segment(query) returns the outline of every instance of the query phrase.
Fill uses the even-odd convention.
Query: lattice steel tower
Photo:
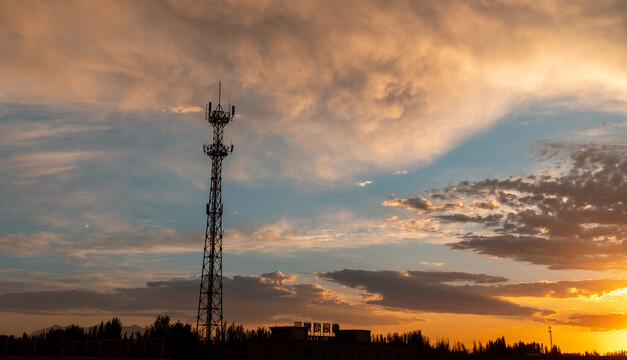
[[[206,108],[205,119],[213,126],[213,144],[203,146],[203,152],[212,159],[212,169],[209,201],[206,206],[207,220],[202,271],[197,321],[197,330],[202,339],[206,340],[208,347],[224,341],[222,287],[222,243],[223,235],[222,222],[223,208],[221,190],[221,175],[223,159],[233,151],[233,145],[227,146],[223,144],[223,131],[225,126],[234,119],[235,106],[231,107],[230,112],[223,109],[220,103],[221,87],[220,83],[218,106],[212,111],[210,101]]]

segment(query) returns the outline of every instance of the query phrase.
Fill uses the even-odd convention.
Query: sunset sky
[[[0,334],[20,335],[56,324],[89,326],[118,315],[125,325],[152,323],[158,313],[195,324],[211,163],[201,145],[211,142],[211,125],[204,121],[204,104],[218,98],[218,81],[222,81],[222,103],[236,105],[236,119],[225,128],[225,143],[234,143],[234,153],[224,160],[224,318],[247,327],[289,325],[296,321],[332,322],[382,333],[420,329],[433,341],[447,337],[451,343],[492,340],[503,335],[508,342],[549,342],[548,326],[553,328],[553,342],[564,351],[614,351],[627,347],[627,1],[391,1],[357,0],[327,1],[262,0],[194,1],[0,1]]]

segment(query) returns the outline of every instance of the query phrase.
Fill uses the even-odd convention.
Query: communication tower
[[[222,286],[222,242],[223,236],[222,221],[223,209],[221,189],[221,180],[222,162],[225,157],[232,153],[233,145],[228,146],[223,143],[223,131],[225,126],[234,119],[235,105],[225,111],[220,104],[221,90],[221,82],[219,88],[219,99],[217,107],[213,109],[210,101],[206,107],[205,118],[213,127],[213,143],[209,145],[205,144],[202,151],[211,158],[212,168],[209,201],[206,205],[206,211],[207,219],[201,281],[197,320],[197,332],[209,347],[224,341]]]

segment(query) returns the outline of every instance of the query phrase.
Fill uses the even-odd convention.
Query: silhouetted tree
[[[112,320],[105,323],[103,333],[100,338],[105,339],[122,339],[122,329],[123,327],[121,321],[115,316]]]
[[[166,314],[163,315],[159,314],[152,325],[148,326],[145,331],[144,336],[149,337],[167,337],[170,326],[170,317]]]
[[[116,316],[110,320],[106,322],[102,322],[98,325],[89,328],[86,335],[88,339],[105,340],[122,339],[122,329],[123,327],[121,321]]]
[[[184,359],[192,359],[198,347],[198,336],[192,329],[191,324],[187,323],[184,324],[179,321],[171,325],[171,318],[166,314],[162,315],[158,315],[154,323],[146,328],[144,335],[146,337],[165,338],[165,356],[173,360]]]
[[[51,329],[47,332],[43,334],[40,334],[39,338],[47,340],[81,340],[86,338],[85,332],[83,328],[77,325],[70,325],[65,328]]]
[[[247,336],[249,341],[262,341],[269,340],[271,335],[271,334],[270,330],[269,330],[264,327],[259,327],[255,330],[247,330]]]
[[[261,327],[251,330],[246,329],[240,324],[231,323],[227,327],[225,323],[225,340],[227,347],[241,359],[246,359],[246,353],[248,342],[259,341],[269,341],[271,333],[268,329]]]
[[[501,337],[496,339],[492,341],[492,340],[488,341],[485,346],[485,351],[486,353],[495,354],[504,354],[508,353],[508,349],[505,340],[504,336]]]

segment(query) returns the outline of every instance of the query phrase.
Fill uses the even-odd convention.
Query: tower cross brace
[[[225,111],[219,103],[215,109],[211,110],[211,102],[206,106],[205,119],[213,126],[213,143],[209,145],[205,144],[202,151],[211,158],[212,166],[209,201],[206,206],[206,213],[207,217],[204,249],[197,322],[197,331],[201,338],[210,346],[224,342],[223,304],[222,295],[222,240],[223,236],[222,221],[223,209],[221,187],[222,160],[233,152],[233,145],[228,146],[223,144],[223,132],[226,125],[233,120],[235,112],[234,105],[229,111]]]

